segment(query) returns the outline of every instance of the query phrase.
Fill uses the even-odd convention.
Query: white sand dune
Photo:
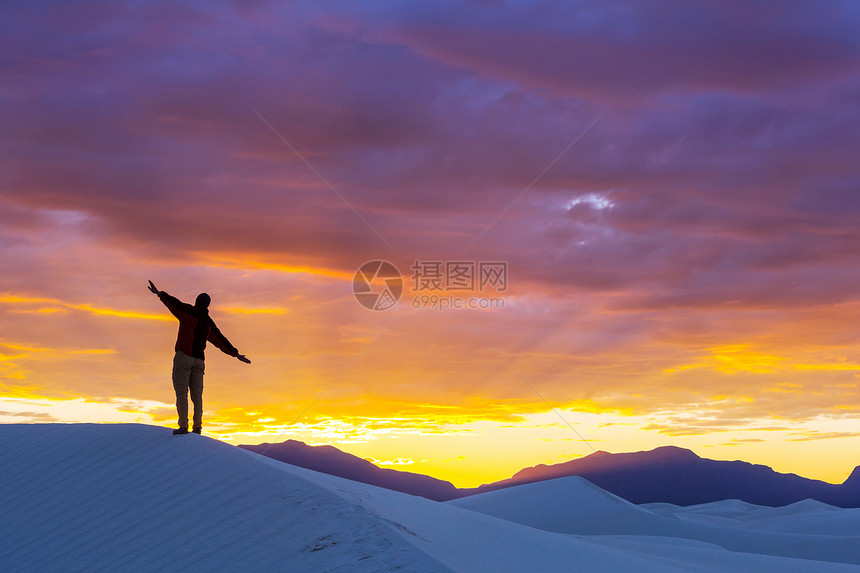
[[[137,425],[48,425],[0,425],[0,571],[322,571],[615,571],[619,572],[736,571],[760,572],[858,571],[856,566],[728,551],[716,545],[661,536],[587,538],[546,531],[448,504],[439,503],[290,466],[198,435],[173,437],[168,429]],[[599,490],[579,488],[583,507],[597,519],[602,511],[610,522],[635,515],[658,519],[655,515]],[[570,498],[552,500],[553,507],[533,506],[533,512],[543,515]]]
[[[643,508],[658,514],[669,515],[690,515],[694,514],[730,518],[734,519],[768,510],[773,508],[766,506],[757,505],[735,499],[721,501],[689,506],[682,506],[666,503],[651,503],[639,505]]]
[[[443,568],[373,515],[307,480],[254,460],[241,450],[198,435],[172,436],[168,429],[134,425],[37,425],[0,427],[0,489],[3,493],[0,532],[0,571],[198,571],[241,570],[349,571],[354,563],[363,563],[366,570],[391,570],[398,566],[433,572]]]
[[[842,509],[815,500],[807,499],[787,506],[777,507],[756,506],[736,500],[728,500],[686,507],[675,506],[670,504],[648,504],[641,506],[661,515],[673,516],[683,520],[721,524],[735,527],[817,535],[850,536],[860,536],[860,509]]]
[[[796,532],[788,528],[751,527],[737,517],[749,517],[769,510],[779,514],[779,508],[766,508],[732,500],[688,508],[677,508],[673,513],[671,504],[649,504],[650,509],[633,505],[578,477],[566,477],[507,488],[451,501],[447,503],[549,531],[581,535],[622,536],[630,542],[630,536],[661,537],[695,540],[733,551],[855,564],[860,564],[860,537],[856,534],[854,510],[826,511],[814,504],[806,504],[782,517],[798,525],[814,515],[822,519],[821,532],[812,527]]]

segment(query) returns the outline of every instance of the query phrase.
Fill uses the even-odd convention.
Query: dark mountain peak
[[[313,470],[414,495],[418,495],[436,500],[445,500],[458,497],[457,489],[449,482],[414,473],[378,467],[371,462],[330,445],[311,446],[300,441],[290,439],[280,443],[252,445],[240,445],[241,448],[258,453],[283,462]]]
[[[275,449],[285,449],[308,448],[312,447],[303,442],[291,439],[284,440],[286,441],[272,443],[266,442],[255,445],[256,448]]]
[[[850,475],[845,481],[843,485],[851,489],[856,489],[860,492],[860,466],[856,466]]]
[[[690,450],[674,446],[662,446],[649,451],[632,452],[615,454],[600,450],[583,457],[553,465],[540,464],[520,470],[507,480],[497,483],[504,483],[509,484],[536,481],[569,475],[590,475],[595,472],[602,473],[630,467],[641,468],[647,466],[661,467],[667,464],[672,465],[678,463],[684,464],[694,460],[701,460],[699,456]],[[494,484],[487,484],[488,488]]]
[[[643,453],[651,455],[649,457],[664,459],[702,459],[696,453],[688,449],[675,446],[662,446]]]
[[[289,439],[283,442],[269,443],[262,443],[258,445],[250,446],[241,445],[240,447],[278,459],[279,455],[303,456],[308,459],[329,459],[333,457],[342,457],[352,463],[364,463],[372,465],[371,463],[358,457],[340,450],[330,445],[325,445],[313,446],[297,440]]]
[[[638,463],[650,460],[661,460],[659,461],[675,460],[702,459],[698,455],[691,450],[675,446],[668,445],[655,448],[651,450],[634,452],[615,453],[611,453],[601,450],[595,452],[580,459],[581,460],[593,460],[602,458],[616,461],[629,460]],[[575,462],[579,460],[572,460]]]

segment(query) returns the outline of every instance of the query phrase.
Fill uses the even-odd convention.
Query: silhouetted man
[[[178,428],[172,432],[176,435],[188,433],[188,394],[190,389],[191,399],[194,406],[193,417],[193,432],[200,434],[202,430],[204,359],[204,350],[208,340],[224,353],[250,364],[250,360],[243,355],[227,340],[209,316],[208,309],[211,300],[208,294],[202,292],[197,298],[193,306],[183,302],[163,291],[159,291],[150,280],[148,289],[158,296],[171,313],[180,321],[172,373],[172,379],[176,395],[176,405],[178,416]]]

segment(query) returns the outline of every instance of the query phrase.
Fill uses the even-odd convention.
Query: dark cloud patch
[[[751,5],[740,1],[685,3],[672,0],[622,1],[603,2],[500,4],[493,6],[448,4],[442,9],[422,10],[399,20],[407,23],[389,34],[426,55],[497,78],[549,88],[574,97],[600,97],[625,101],[668,91],[693,92],[729,90],[761,91],[848,74],[857,63],[858,43],[852,29],[860,16],[847,4],[823,10],[803,2],[764,2]]]

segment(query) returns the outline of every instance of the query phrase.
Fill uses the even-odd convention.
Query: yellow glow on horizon
[[[278,425],[257,411],[228,408],[206,414],[205,435],[234,444],[271,442],[295,439],[311,445],[329,445],[377,464],[423,474],[451,482],[458,487],[471,487],[508,478],[521,469],[541,464],[556,464],[589,455],[595,449],[614,452],[641,451],[669,444],[691,449],[700,456],[715,459],[753,459],[777,470],[840,484],[851,471],[850,460],[825,466],[822,461],[839,459],[837,453],[860,441],[850,430],[850,421],[825,419],[778,428],[768,426],[741,428],[718,435],[673,436],[669,441],[657,432],[642,431],[648,417],[563,411],[563,415],[591,445],[586,444],[551,412],[529,414],[518,424],[484,421],[448,425],[443,431],[425,431],[421,420],[395,419],[368,420],[363,424],[332,418],[310,423]],[[0,422],[80,422],[146,423],[170,427],[176,422],[172,404],[157,401],[120,398],[97,400],[81,398],[47,398],[34,396],[0,397]],[[784,439],[755,437],[761,433],[784,435]]]

